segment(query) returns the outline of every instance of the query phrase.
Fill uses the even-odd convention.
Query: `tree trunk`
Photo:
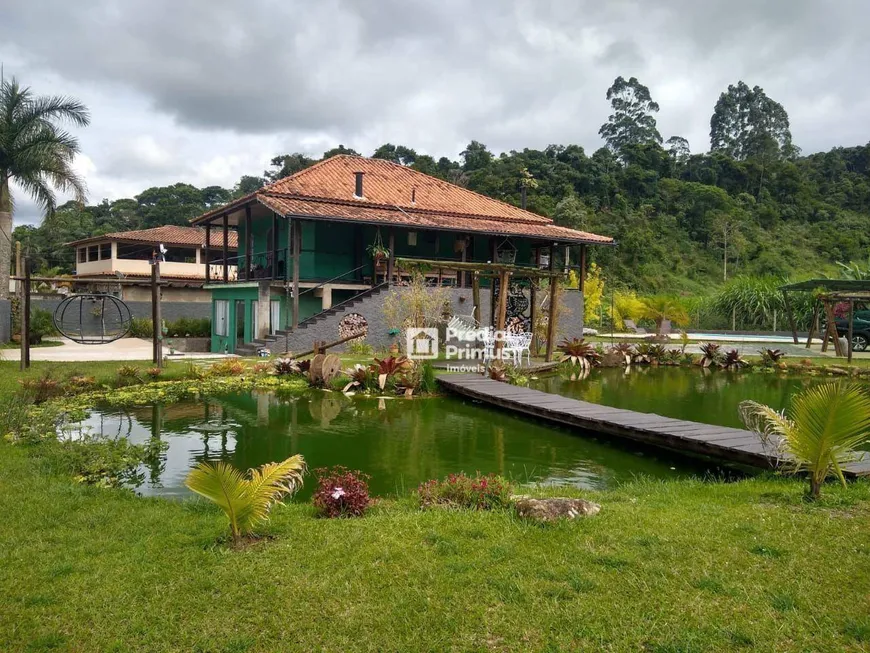
[[[820,495],[821,483],[823,481],[814,474],[810,474],[810,499],[815,500],[819,499]]]
[[[9,299],[9,280],[12,261],[12,217],[8,181],[3,178],[0,182],[0,299]]]

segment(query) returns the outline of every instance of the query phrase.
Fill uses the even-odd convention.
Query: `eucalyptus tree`
[[[723,153],[736,160],[744,160],[752,158],[788,158],[796,153],[792,140],[787,112],[781,104],[769,98],[760,86],[751,87],[740,80],[737,85],[729,85],[727,90],[720,95],[711,118],[711,151]]]
[[[659,112],[659,106],[651,97],[649,89],[632,76],[628,81],[619,75],[607,91],[606,98],[611,102],[612,112],[605,124],[601,126],[599,133],[613,152],[620,154],[626,146],[653,143],[662,144],[662,138],[657,128],[653,114]]]
[[[84,182],[73,168],[74,157],[80,152],[78,140],[61,127],[65,122],[78,126],[87,126],[91,119],[84,104],[73,98],[62,96],[37,96],[27,87],[21,87],[15,78],[0,82],[0,298],[8,297],[12,250],[12,220],[14,205],[12,182],[43,209],[48,220],[52,217],[57,207],[56,191],[72,194],[77,201],[84,203],[86,193]]]

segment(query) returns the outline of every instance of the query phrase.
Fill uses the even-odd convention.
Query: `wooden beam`
[[[579,278],[579,290],[582,294],[585,288],[585,284],[587,272],[587,247],[585,244],[580,246],[580,261],[579,265],[580,269]]]
[[[816,332],[818,328],[819,322],[820,307],[820,303],[817,299],[814,303],[813,314],[809,330],[805,348],[809,349],[811,346],[811,341]]]
[[[229,253],[228,240],[229,233],[228,220],[228,214],[224,214],[223,219],[223,277],[224,283],[228,283],[229,279],[228,254]]]
[[[550,283],[550,304],[548,320],[546,351],[546,362],[552,361],[557,331],[558,309],[558,281],[556,277],[552,277]]]
[[[491,275],[497,276],[502,272],[507,272],[518,277],[535,277],[548,278],[552,276],[564,276],[562,270],[536,270],[534,267],[508,264],[495,264],[476,262],[449,261],[432,259],[421,259],[402,257],[397,257],[396,262],[399,267],[427,266],[433,268],[441,267],[447,269],[464,270],[472,272],[479,272],[484,277]]]

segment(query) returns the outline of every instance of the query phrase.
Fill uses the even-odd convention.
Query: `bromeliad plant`
[[[619,355],[624,358],[626,366],[631,365],[635,351],[634,346],[630,343],[623,342],[612,345],[609,349],[609,353]]]
[[[748,362],[743,359],[737,349],[732,349],[726,352],[720,363],[723,368],[727,370],[738,370],[748,365]]]
[[[767,348],[759,350],[762,365],[766,367],[773,367],[780,363],[781,360],[786,357],[786,353],[779,349],[774,349]]]
[[[558,349],[563,355],[561,362],[568,363],[573,366],[578,366],[582,369],[588,369],[597,364],[600,360],[601,356],[592,344],[584,342],[584,339],[575,337],[570,340],[565,339],[558,345]]]
[[[842,466],[858,457],[854,451],[870,437],[870,398],[860,386],[843,382],[820,385],[806,389],[794,396],[786,414],[754,401],[743,401],[738,409],[745,426],[759,436],[763,444],[775,454],[781,463],[789,467],[794,473],[806,471],[810,478],[809,498],[819,498],[822,483],[832,473],[845,485]]]
[[[384,390],[388,381],[389,380],[406,371],[412,366],[412,361],[404,356],[397,357],[391,356],[384,359],[375,358],[371,368],[377,376],[379,390]]]
[[[300,455],[295,455],[281,462],[265,464],[249,471],[248,479],[237,469],[226,462],[201,463],[188,474],[185,485],[192,491],[217,504],[229,519],[231,532],[234,543],[239,544],[244,536],[250,536],[258,524],[268,519],[272,507],[284,497],[294,493],[302,486],[306,465],[304,458]]]
[[[703,355],[698,364],[704,368],[715,367],[721,363],[722,359],[721,345],[715,343],[709,342],[701,345],[700,348]]]

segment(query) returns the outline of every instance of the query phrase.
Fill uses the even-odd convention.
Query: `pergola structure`
[[[809,348],[813,337],[819,329],[819,318],[823,310],[826,324],[824,329],[822,351],[827,351],[829,340],[833,340],[836,356],[845,356],[851,363],[853,351],[853,328],[855,302],[870,302],[870,280],[812,279],[783,286],[780,289],[783,294],[784,302],[793,336],[794,344],[798,344],[798,336],[789,295],[792,292],[814,292],[814,303],[813,316],[805,347]],[[846,302],[849,306],[848,317],[848,325],[845,352],[838,336],[835,320],[835,305]]]
[[[558,317],[558,279],[565,276],[569,269],[577,269],[579,273],[579,291],[583,292],[585,281],[586,269],[585,260],[586,254],[585,246],[581,250],[581,262],[579,266],[565,266],[555,267],[555,256],[551,254],[547,268],[520,265],[488,262],[449,262],[434,260],[407,258],[397,258],[394,263],[399,267],[412,269],[445,267],[462,272],[468,272],[471,276],[472,298],[475,313],[474,317],[480,324],[480,278],[485,277],[497,279],[499,283],[498,305],[493,307],[494,325],[496,332],[505,330],[506,322],[508,287],[509,280],[512,276],[531,279],[549,279],[550,287],[550,307],[547,325],[546,354],[546,361],[550,362],[553,357]],[[533,334],[537,315],[536,287],[533,282],[530,289],[530,320]],[[497,342],[496,346],[499,351],[502,347],[504,342]]]

